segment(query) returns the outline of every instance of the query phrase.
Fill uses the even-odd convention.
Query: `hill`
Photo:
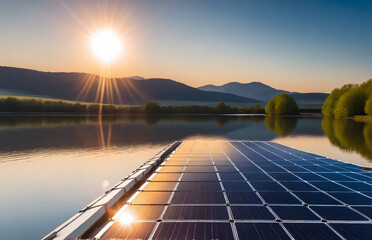
[[[89,102],[95,102],[99,101],[101,93],[104,92],[103,103],[126,104],[142,104],[151,100],[170,101],[186,101],[190,104],[196,101],[219,102],[219,101],[230,102],[253,103],[259,102],[257,100],[228,93],[205,91],[168,79],[155,78],[145,79],[137,76],[133,77],[104,79],[97,75],[81,73],[45,72],[19,68],[7,67],[0,67],[0,89],[4,92],[17,92],[21,96],[40,96],[59,99]]]
[[[232,93],[241,96],[255,99],[266,102],[276,96],[283,93],[287,93],[293,97],[297,102],[302,103],[312,104],[318,105],[323,103],[329,94],[323,93],[307,93],[291,92],[283,90],[279,90],[259,82],[241,83],[235,82],[231,82],[220,86],[210,85],[206,85],[198,88],[205,91],[210,91],[228,93]]]

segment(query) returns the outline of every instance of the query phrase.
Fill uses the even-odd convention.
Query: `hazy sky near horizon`
[[[22,0],[8,1],[0,0],[0,65],[29,68],[43,71],[86,72],[120,77],[138,75],[148,78],[155,77],[170,78],[196,87],[208,84],[220,85],[232,81],[244,82],[259,81],[280,89],[308,92],[313,91],[327,92],[346,83],[360,83],[372,77],[372,0],[366,0],[234,0],[230,1],[212,0],[125,0],[100,1],[96,0]],[[103,67],[93,55],[90,46],[91,37],[97,30],[110,28],[119,34],[124,44],[124,50],[120,58],[108,67]]]

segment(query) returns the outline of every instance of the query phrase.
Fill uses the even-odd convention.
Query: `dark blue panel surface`
[[[267,203],[272,204],[301,204],[301,202],[288,192],[260,192],[260,195],[264,198]]]
[[[286,169],[291,172],[295,173],[300,172],[308,172],[310,171],[302,167],[298,166],[285,166],[285,170]]]
[[[218,192],[222,191],[222,189],[219,182],[180,182],[177,188],[177,191],[183,191],[202,192]]]
[[[367,219],[356,212],[347,207],[341,206],[311,206],[311,210],[312,209],[325,219],[328,220],[357,220],[366,221],[369,219]]]
[[[338,182],[341,184],[354,190],[359,191],[372,191],[372,185],[366,184],[367,183],[357,182]]]
[[[181,181],[218,181],[218,179],[216,173],[184,173],[181,179]]]
[[[325,178],[310,172],[306,173],[295,173],[295,175],[296,175],[302,179],[308,181],[328,181]]]
[[[175,193],[171,202],[173,204],[224,204],[225,202],[224,196],[223,196],[222,192],[175,192]]]
[[[275,179],[279,181],[300,181],[300,179],[294,175],[290,173],[286,172],[288,173],[270,173],[271,176]]]
[[[300,223],[284,223],[284,225],[296,240],[337,240],[341,239],[325,224],[321,223],[317,224],[317,223],[308,224]]]
[[[263,173],[257,173],[243,172],[243,175],[248,179],[246,180],[253,181],[262,181],[273,180],[265,174]]]
[[[285,220],[320,220],[320,218],[318,217],[306,207],[302,206],[270,206],[279,217],[280,219]]]
[[[262,204],[262,202],[254,192],[227,192],[227,195],[229,200],[231,204]]]
[[[232,214],[233,212],[234,219],[257,220],[274,220],[275,218],[265,206],[231,206]]]
[[[244,181],[244,178],[240,175],[242,174],[236,173],[219,173],[220,177],[222,181]]]
[[[284,188],[277,183],[273,181],[252,181],[251,183],[256,190],[259,191],[287,191]]]
[[[230,191],[231,192],[235,191],[246,192],[252,192],[253,190],[249,185],[247,182],[223,182],[223,185],[226,191]]]
[[[181,239],[189,240],[198,239],[225,239],[227,240],[234,239],[232,234],[231,225],[228,223],[214,223],[192,222],[179,222],[175,223],[171,222],[164,223],[160,223],[158,228],[154,235],[153,239],[161,240],[168,239],[166,240]]]
[[[220,172],[237,172],[236,168],[232,165],[229,166],[225,165],[216,165],[217,171]]]
[[[369,207],[352,207],[355,209],[368,217],[372,219],[372,206],[367,206]]]
[[[236,226],[238,234],[240,239],[259,240],[265,240],[263,239],[272,240],[289,240],[290,238],[279,224],[271,223],[237,223]]]
[[[306,203],[309,204],[313,204],[332,205],[339,205],[343,204],[341,203],[321,192],[292,192],[296,195]]]
[[[324,191],[350,191],[350,190],[340,185],[333,182],[328,181],[324,181],[320,182],[316,181],[315,182],[309,181],[309,183],[310,183],[316,187]]]
[[[200,220],[228,220],[229,218],[226,207],[224,206],[169,206],[166,211],[163,218],[166,219],[179,219]]]
[[[318,174],[324,177],[333,181],[353,181],[353,179],[343,175],[336,173],[320,173]]]
[[[317,191],[317,189],[306,183],[302,181],[300,182],[293,181],[289,182],[284,182],[284,181],[280,183],[282,184],[287,188],[292,191]]]
[[[344,237],[349,240],[368,240],[372,239],[372,224],[370,223],[368,224],[331,224],[331,228],[332,227]]]
[[[372,199],[364,196],[360,194],[351,192],[346,192],[342,193],[336,192],[331,192],[330,194],[343,202],[350,205],[372,205]]]

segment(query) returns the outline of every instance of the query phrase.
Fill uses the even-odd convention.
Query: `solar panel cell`
[[[368,219],[367,219],[351,209],[347,207],[341,206],[311,206],[312,209],[325,219],[328,220],[353,220],[368,221]]]
[[[337,231],[345,238],[349,240],[370,240],[372,237],[372,224],[370,223],[368,224],[331,224],[332,227]]]
[[[338,235],[331,230],[326,224],[320,223],[305,224],[303,223],[284,223],[285,228],[289,230],[289,231],[296,240],[310,240],[308,239],[315,240],[337,240],[341,239]]]
[[[168,239],[166,240],[181,239],[189,240],[198,239],[225,239],[227,240],[234,239],[230,223],[222,223],[184,222],[165,222],[160,224],[155,233],[153,239],[160,240]]]
[[[321,219],[317,216],[306,207],[302,206],[270,206],[279,217],[280,219],[285,220],[319,220]]]
[[[264,206],[232,206],[231,209],[235,220],[274,220],[275,218],[271,212]]]
[[[265,239],[270,240],[289,240],[290,238],[279,224],[273,223],[237,223],[236,226],[239,237],[241,239],[261,240]]]

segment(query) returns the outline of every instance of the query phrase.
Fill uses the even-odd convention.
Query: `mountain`
[[[231,82],[220,86],[210,85],[206,85],[198,88],[201,90],[228,93],[234,94],[245,97],[256,99],[265,102],[271,99],[275,96],[283,93],[287,93],[291,95],[297,102],[304,103],[322,104],[328,96],[330,94],[322,93],[307,93],[291,92],[283,90],[279,90],[259,82],[241,83],[235,82]]]
[[[33,70],[9,67],[0,67],[0,90],[13,93],[16,92],[23,96],[40,96],[59,99],[92,102],[98,102],[102,92],[104,92],[103,103],[128,104],[142,104],[151,100],[185,101],[191,104],[195,101],[214,102],[222,101],[227,102],[256,103],[257,100],[227,93],[200,90],[169,79],[154,78],[146,79],[137,76],[133,77],[104,79],[97,75],[82,73],[43,72]]]

